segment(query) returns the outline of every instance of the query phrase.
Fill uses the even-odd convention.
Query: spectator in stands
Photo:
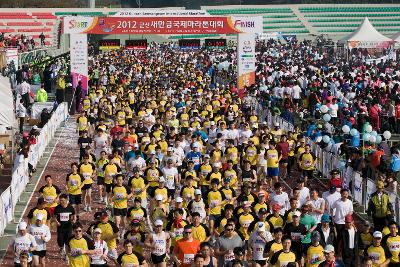
[[[41,46],[45,46],[45,36],[43,32],[39,35],[39,37],[41,42]]]
[[[21,97],[21,98],[23,102],[24,107],[28,109],[30,105],[30,100],[29,96],[31,91],[31,88],[28,82],[27,83],[27,79],[23,79],[23,81],[18,87],[18,92]]]
[[[388,218],[391,218],[393,213],[393,207],[388,194],[384,192],[384,182],[379,179],[376,186],[377,190],[371,196],[368,206],[367,214],[372,217],[375,231],[382,231],[382,230],[386,224]]]

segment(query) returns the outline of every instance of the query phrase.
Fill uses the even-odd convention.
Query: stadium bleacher
[[[400,15],[400,6],[364,6],[329,6],[307,7],[299,7],[299,11],[303,14],[313,28],[319,33],[333,33],[337,34],[344,33],[348,33],[354,31],[362,21],[364,17],[368,17],[373,25],[377,30],[389,35],[400,31],[400,24],[395,22],[397,21]]]

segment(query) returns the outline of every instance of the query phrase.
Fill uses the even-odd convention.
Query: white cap
[[[172,147],[168,147],[167,150],[168,151],[173,151],[173,148]]]
[[[183,200],[181,197],[177,197],[176,200],[176,202],[180,203],[184,201]]]
[[[279,122],[275,122],[274,125],[276,127],[280,126]]]
[[[155,155],[156,153],[156,151],[155,150],[151,150],[150,153],[151,155]]]
[[[195,189],[195,193],[194,191],[195,195],[201,195],[201,190],[199,189]]]
[[[42,213],[37,213],[36,216],[36,220],[38,220],[42,221],[44,218],[44,214]]]
[[[212,121],[211,120],[210,125],[215,125],[215,123],[216,122]]]
[[[159,226],[163,225],[163,222],[161,220],[157,219],[154,223],[155,226]]]
[[[213,168],[214,167],[220,168],[221,166],[222,165],[218,162],[217,162],[213,164]]]
[[[163,196],[161,195],[156,195],[155,198],[156,201],[160,201],[163,200]]]
[[[373,233],[373,237],[376,238],[382,238],[382,233],[380,231],[376,231]]]
[[[204,157],[205,158],[210,158],[210,155],[209,154],[205,154]]]
[[[160,176],[158,182],[160,182],[158,183],[165,182],[165,178],[162,176]]]
[[[23,221],[19,223],[18,228],[20,230],[26,230],[27,228],[27,223],[24,221]]]
[[[259,222],[257,225],[257,231],[260,232],[265,232],[265,226],[264,222]]]
[[[101,235],[102,231],[100,228],[95,228],[97,229],[94,229],[93,233],[100,233]]]
[[[134,143],[134,147],[137,148],[139,147],[139,144],[138,143]]]
[[[329,252],[334,252],[335,251],[333,246],[329,244],[325,246],[324,251],[324,252],[331,253]]]

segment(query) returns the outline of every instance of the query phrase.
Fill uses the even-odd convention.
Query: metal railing
[[[329,179],[331,169],[340,168],[343,182],[343,187],[349,189],[353,202],[354,202],[362,206],[364,214],[368,208],[368,204],[372,193],[376,192],[376,181],[370,178],[362,177],[361,173],[353,170],[351,166],[345,167],[345,162],[337,155],[331,152],[322,149],[317,143],[306,137],[306,141],[310,146],[312,151],[317,159],[316,170],[321,173],[324,178]],[[264,116],[269,128],[273,127],[273,124],[277,122],[280,123],[282,129],[286,131],[293,131],[294,127],[293,125],[285,120],[281,117],[272,115],[270,110],[264,111]],[[395,193],[386,191],[390,198],[394,211],[394,217],[397,223],[400,221],[400,197]]]

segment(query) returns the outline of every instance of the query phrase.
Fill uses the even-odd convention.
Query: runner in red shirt
[[[282,178],[285,179],[286,179],[287,174],[288,160],[289,148],[289,144],[287,141],[287,137],[286,135],[282,135],[280,139],[280,141],[277,145],[276,148],[278,152],[279,156],[281,156],[280,164],[283,166],[281,168],[282,172]]]
[[[184,227],[183,238],[177,241],[175,245],[173,255],[173,259],[177,266],[180,267],[191,267],[194,260],[195,255],[200,251],[200,241],[196,239],[193,238],[192,233],[192,227],[191,225],[187,225]]]

